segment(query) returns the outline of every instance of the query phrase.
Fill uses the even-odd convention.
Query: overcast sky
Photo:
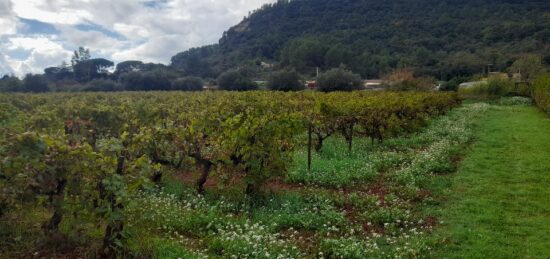
[[[183,50],[207,44],[216,43],[224,31],[236,24],[251,11],[272,0],[0,0],[0,75],[12,73],[19,76],[28,73],[41,73],[45,67],[60,65],[63,60],[69,62],[73,50],[80,46],[89,48],[93,57],[103,57],[118,62],[126,60],[138,60],[168,64],[171,56]]]

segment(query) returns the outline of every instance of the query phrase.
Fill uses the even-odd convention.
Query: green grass
[[[491,108],[486,119],[477,130],[477,141],[470,153],[466,156],[453,180],[446,206],[443,210],[441,220],[445,222],[439,231],[444,238],[446,245],[438,251],[437,258],[548,258],[550,254],[550,119],[533,107],[527,106],[501,107]]]

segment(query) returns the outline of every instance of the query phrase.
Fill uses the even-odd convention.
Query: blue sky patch
[[[100,25],[90,22],[86,22],[88,23],[79,24],[74,27],[77,29],[83,31],[96,31],[113,38],[121,40],[125,39],[123,36],[116,32],[109,30],[105,28]]]
[[[41,22],[37,20],[21,18],[19,16],[19,19],[22,25],[18,29],[18,33],[21,34],[25,35],[34,34],[57,34],[60,32],[52,25],[47,23]]]
[[[144,6],[151,8],[158,8],[163,7],[161,6],[167,2],[167,0],[147,0],[142,2]]]
[[[8,55],[11,58],[17,60],[21,60],[19,61],[25,60],[31,56],[32,50],[28,50],[21,48],[17,48],[19,49],[8,50],[4,50],[4,54]]]

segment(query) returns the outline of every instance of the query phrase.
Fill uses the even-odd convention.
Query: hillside
[[[545,54],[550,50],[550,2],[537,0],[442,0],[293,0],[269,4],[253,12],[240,23],[224,33],[218,44],[189,50],[178,54],[172,58],[172,66],[189,74],[201,76],[214,76],[225,70],[243,65],[256,66],[262,61],[282,66],[291,66],[303,73],[311,73],[314,67],[329,68],[343,64],[365,77],[377,77],[396,68],[413,67],[418,74],[428,74],[444,79],[453,76],[474,74],[483,71],[489,64],[493,64],[492,69],[504,70],[519,56],[526,53]]]

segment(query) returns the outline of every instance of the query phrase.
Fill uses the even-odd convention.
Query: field
[[[427,93],[273,93],[269,92],[227,93],[220,92],[191,94],[157,93],[18,95],[0,95],[0,138],[0,187],[1,191],[0,256],[8,258],[41,257],[242,258],[338,258],[483,257],[490,255],[506,258],[524,255],[538,257],[548,255],[544,245],[548,240],[548,203],[544,198],[544,186],[548,184],[548,165],[541,162],[548,151],[548,120],[533,107],[513,101],[498,104],[476,103],[461,104],[456,95]],[[520,250],[526,240],[532,245]]]

